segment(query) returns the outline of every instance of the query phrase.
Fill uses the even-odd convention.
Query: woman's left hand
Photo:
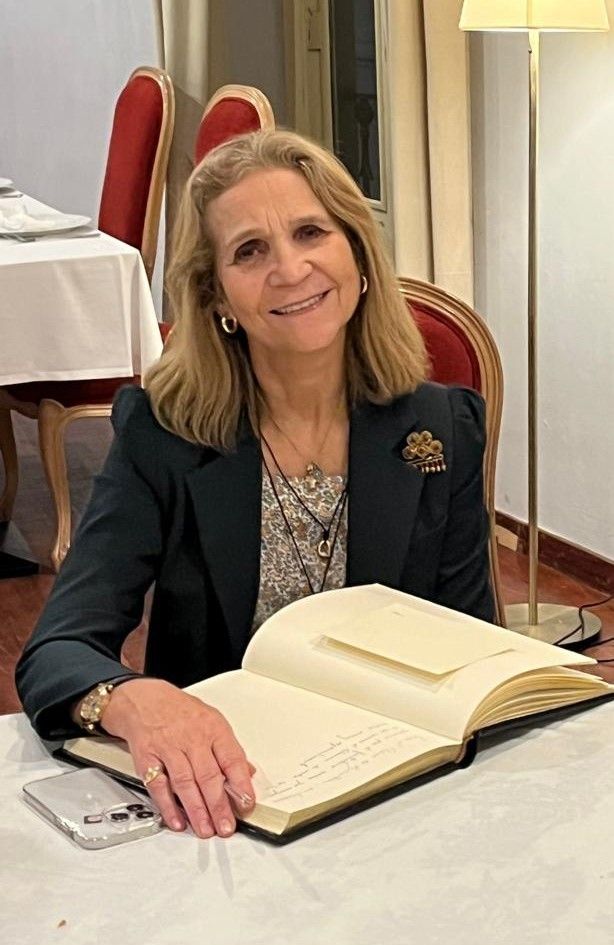
[[[236,824],[231,798],[237,813],[246,813],[254,806],[255,800],[251,777],[254,772],[225,717],[216,709],[163,680],[145,678],[128,680],[113,691],[102,721],[106,731],[125,740],[128,744],[136,770],[144,781],[166,824],[176,831],[185,829],[187,818],[197,836],[207,838],[217,834],[226,837],[234,832]]]

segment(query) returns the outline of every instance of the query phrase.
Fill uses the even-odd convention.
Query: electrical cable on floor
[[[577,626],[556,641],[554,645],[563,645],[565,641],[580,631],[583,637],[585,632],[585,625],[584,610],[595,608],[605,604],[613,599],[614,595],[609,595],[601,600],[581,605],[578,609],[579,622]],[[593,643],[588,639],[583,647],[581,642],[575,644],[575,648],[581,650],[603,645],[603,644],[614,641],[614,637],[610,637]],[[596,659],[596,663],[607,663],[614,662],[614,657],[607,659]]]

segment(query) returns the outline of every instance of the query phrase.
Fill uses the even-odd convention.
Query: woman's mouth
[[[325,291],[307,298],[306,299],[270,310],[271,313],[277,315],[292,315],[308,311],[318,306],[328,294],[330,290]]]

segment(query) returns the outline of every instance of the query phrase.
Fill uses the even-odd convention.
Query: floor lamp
[[[529,603],[506,607],[506,621],[509,628],[549,642],[564,640],[566,645],[593,638],[599,631],[602,623],[592,614],[584,617],[584,634],[572,633],[579,621],[577,609],[558,604],[539,604],[537,587],[539,554],[538,541],[537,398],[537,328],[538,296],[537,179],[539,148],[539,60],[541,31],[607,31],[609,27],[605,0],[464,0],[459,26],[464,31],[522,31],[528,33],[530,110],[529,135],[528,276],[528,517],[529,539]]]

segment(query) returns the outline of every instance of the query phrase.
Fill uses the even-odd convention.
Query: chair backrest
[[[195,147],[195,159],[196,165],[214,148],[232,137],[253,131],[275,128],[274,114],[268,98],[261,91],[254,87],[239,85],[224,85],[215,92],[206,105],[197,135]]]
[[[430,379],[446,384],[457,384],[475,389],[484,397],[486,408],[486,425],[487,441],[484,460],[484,480],[485,502],[490,520],[490,546],[491,572],[498,622],[504,626],[504,613],[499,574],[495,530],[495,479],[497,451],[501,421],[503,394],[503,372],[497,347],[487,325],[471,307],[434,285],[412,279],[400,278],[400,289],[424,338],[431,363]]]
[[[151,282],[156,253],[160,213],[174,123],[174,91],[169,75],[162,70],[151,67],[140,67],[133,72],[117,100],[109,146],[106,170],[100,202],[98,225],[101,230],[140,250],[148,277]]]

